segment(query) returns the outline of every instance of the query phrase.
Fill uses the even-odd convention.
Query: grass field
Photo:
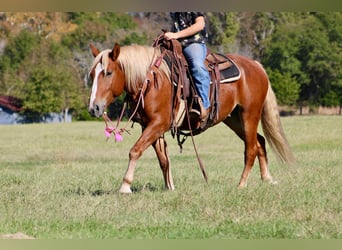
[[[179,153],[176,140],[167,134],[176,191],[164,191],[162,174],[152,148],[147,150],[138,164],[133,185],[134,193],[128,196],[116,193],[127,166],[128,152],[140,133],[140,128],[136,123],[130,135],[125,134],[123,142],[105,141],[103,122],[77,122],[69,124],[41,124],[0,126],[0,235],[20,233],[41,239],[115,239],[119,238],[168,239],[174,238],[191,239],[205,238],[224,239],[265,239],[272,238],[291,239],[342,238],[342,116],[307,116],[282,118],[283,125],[298,162],[295,167],[288,167],[278,164],[273,153],[269,151],[270,170],[278,185],[272,185],[261,182],[257,163],[253,169],[246,189],[238,190],[237,186],[243,167],[243,144],[226,126],[220,125],[195,138],[199,153],[208,173],[209,185],[204,183],[190,139],[185,143],[183,153]]]

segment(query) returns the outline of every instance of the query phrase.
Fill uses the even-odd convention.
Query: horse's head
[[[89,74],[92,80],[92,88],[89,103],[89,112],[97,117],[100,117],[108,106],[117,96],[121,95],[124,90],[124,74],[117,60],[120,53],[120,47],[117,43],[112,50],[105,50],[101,52],[93,45],[91,43],[90,47],[93,55],[95,59],[90,70]]]

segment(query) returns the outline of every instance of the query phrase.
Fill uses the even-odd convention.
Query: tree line
[[[169,13],[125,13],[87,12],[53,13],[0,13],[0,95],[14,96],[23,100],[23,112],[34,119],[50,112],[72,112],[75,120],[90,119],[87,110],[87,103],[90,86],[87,75],[92,59],[88,46],[91,42],[103,49],[112,47],[115,41],[125,45],[133,43],[151,45],[154,39],[162,30],[170,27]],[[341,75],[342,57],[341,51],[342,41],[342,13],[338,12],[221,12],[207,12],[206,16],[209,33],[208,45],[211,50],[226,53],[238,53],[260,61],[267,71],[280,105],[285,105],[289,107],[306,106],[342,106],[342,79]],[[123,97],[113,105],[113,115],[119,113]]]

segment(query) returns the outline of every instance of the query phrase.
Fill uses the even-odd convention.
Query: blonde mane
[[[133,93],[137,93],[139,90],[143,81],[144,81],[147,75],[148,70],[151,64],[155,61],[156,57],[160,55],[160,50],[157,48],[147,46],[135,45],[130,45],[121,47],[119,56],[117,60],[119,63],[125,75],[126,87],[128,92]],[[106,49],[98,54],[94,60],[90,72],[95,68],[98,63],[102,63],[102,67],[106,72],[109,61],[109,54],[112,50]],[[164,60],[163,61],[159,68],[159,71],[164,72],[166,76],[170,77],[170,72],[169,68]]]
[[[109,54],[111,51],[112,50],[106,49],[98,54],[94,59],[93,63],[89,71],[88,75],[95,69],[98,63],[100,63],[102,64],[102,68],[105,69],[107,69],[108,64]],[[106,70],[105,71],[106,74]]]

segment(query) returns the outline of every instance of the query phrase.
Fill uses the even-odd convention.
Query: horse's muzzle
[[[89,107],[89,110],[88,110],[91,115],[97,117],[99,117],[103,115],[105,109],[105,105],[101,105],[95,104],[91,107]]]

